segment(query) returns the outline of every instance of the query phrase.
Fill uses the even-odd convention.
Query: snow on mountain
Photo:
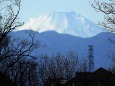
[[[104,31],[103,30],[103,29],[98,26],[82,16],[74,12],[48,12],[50,13],[45,13],[37,18],[31,19],[30,22],[24,24],[22,27],[18,28],[18,30],[22,30],[31,29],[35,31],[41,32],[48,31],[55,31],[62,34],[68,34],[76,36],[83,37],[85,38],[94,36]]]

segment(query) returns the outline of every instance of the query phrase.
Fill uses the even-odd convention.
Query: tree
[[[9,34],[8,36],[9,32],[13,31],[17,27],[21,25],[22,24],[18,22],[18,17],[20,10],[20,6],[21,0],[0,0],[0,63],[3,58],[1,57],[3,53],[5,46],[6,48],[10,39]]]
[[[8,34],[17,28],[17,27],[22,25],[24,23],[20,23],[18,19],[19,11],[20,13],[20,8],[21,0],[0,0],[0,70],[3,74],[0,77],[0,84],[5,75],[9,76],[10,79],[14,82],[15,82],[15,85],[19,86],[32,86],[36,84],[32,81],[34,80],[34,82],[36,78],[35,71],[36,65],[35,61],[32,61],[32,60],[37,58],[32,54],[34,50],[40,47],[38,42],[35,38],[35,32],[29,31],[28,30],[27,35],[29,35],[29,40],[15,37],[15,38],[10,37],[10,34]],[[31,61],[27,61],[29,59],[31,59]],[[27,85],[25,84],[30,83]],[[26,60],[24,59],[25,57],[26,59]]]
[[[95,0],[93,4],[90,5],[98,12],[100,12],[104,13],[104,21],[103,22],[99,22],[99,23],[102,27],[110,32],[111,32],[115,33],[115,0],[108,0],[107,2],[103,1],[104,2],[97,1]],[[113,61],[113,65],[115,65],[115,54],[113,55],[112,53],[111,56],[108,57],[111,58]],[[110,43],[111,41],[114,45],[115,44],[115,40],[114,40],[110,38],[109,37]],[[115,70],[114,66],[113,69]]]
[[[1,25],[0,23],[1,27],[0,25],[0,44],[2,42],[4,38],[8,35],[8,33],[14,30],[15,28],[16,30],[16,27],[20,26],[23,24],[18,21],[18,17],[20,10],[21,0],[0,0],[0,18],[1,16],[0,21]]]
[[[110,68],[108,69],[115,74],[115,53],[114,52],[110,52],[108,55],[108,57],[112,60],[112,64]]]
[[[8,33],[15,29],[17,27],[21,25],[17,20],[19,18],[17,18],[19,14],[20,10],[20,6],[21,0],[0,0],[0,67],[2,63],[8,61],[6,60],[10,52],[9,50],[7,51],[8,47],[8,43],[10,36],[9,38]],[[3,75],[4,77],[5,73],[5,71]],[[6,53],[5,54],[5,49],[6,49]],[[6,48],[7,47],[7,50]],[[4,57],[5,56],[7,57]]]
[[[22,68],[25,69],[25,71],[17,72],[17,70],[15,70],[20,68],[20,66],[17,66],[17,64],[21,63],[25,57],[26,59],[36,59],[36,57],[32,53],[33,53],[33,50],[37,49],[39,45],[39,43],[34,39],[34,34],[32,35],[32,33],[29,34],[31,36],[29,37],[31,39],[27,40],[27,39],[19,39],[19,38],[18,39],[17,38],[10,41],[5,49],[2,49],[2,51],[0,55],[0,71],[2,71],[3,72],[3,75],[1,77],[4,77],[5,75],[8,74],[10,78],[12,78],[15,77],[15,74],[17,72],[17,74],[19,73],[20,74],[21,73],[22,74],[22,78],[24,76],[22,72],[24,72],[25,73],[26,69],[28,69],[29,66],[25,66],[26,68],[23,68],[25,64],[21,64],[21,67],[23,65],[23,67],[21,68],[22,71]],[[14,73],[12,72],[12,75],[10,74],[10,71],[14,71]],[[11,80],[16,80],[16,81],[13,82],[17,82],[16,78]],[[27,77],[29,72],[26,73]],[[32,64],[30,65],[31,68],[31,65],[34,65]],[[34,67],[33,67],[34,68]],[[32,72],[32,71],[31,71]],[[31,74],[32,75],[32,74]],[[17,75],[16,75],[17,76]],[[27,79],[26,79],[27,80]],[[21,83],[22,84],[22,83]]]
[[[104,2],[97,1],[95,0],[93,5],[92,3],[91,5],[97,12],[101,12],[104,13],[104,21],[103,22],[99,22],[100,25],[107,30],[111,32],[115,32],[115,0],[109,0],[108,2],[102,1]]]
[[[46,55],[44,55],[40,58],[38,58],[38,77],[39,81],[41,81],[39,85],[42,86],[50,86],[51,84],[50,82],[54,81],[52,82],[54,83],[60,84],[59,82],[57,83],[57,80],[65,79],[69,80],[73,78],[75,75],[75,73],[76,71],[85,72],[83,71],[87,72],[88,70],[88,60],[84,59],[79,60],[77,53],[73,51],[70,51],[68,52],[67,53],[63,55],[64,54],[59,53],[55,55],[50,56]],[[48,79],[48,84],[47,82]]]

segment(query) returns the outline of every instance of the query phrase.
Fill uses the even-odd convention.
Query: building
[[[100,68],[95,71],[93,72],[77,72],[75,77],[68,82],[68,86],[115,86],[115,75],[112,73],[108,71],[103,68]]]
[[[45,85],[46,86],[115,86],[115,74],[112,73],[108,71],[103,68],[100,68],[95,71],[93,72],[76,72],[76,73],[75,77],[70,80],[62,79],[47,79]]]

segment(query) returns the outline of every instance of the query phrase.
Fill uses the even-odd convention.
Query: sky
[[[99,20],[103,20],[103,16],[102,14],[97,12],[91,7],[90,3],[93,3],[94,0],[22,0],[21,7],[20,15],[19,16],[21,21],[25,22],[25,23],[29,21],[29,19],[34,18],[36,18],[43,13],[50,12],[69,12],[73,11],[85,17],[95,23],[98,23]]]

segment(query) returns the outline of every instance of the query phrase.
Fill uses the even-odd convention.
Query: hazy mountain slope
[[[115,39],[115,34],[111,33],[101,33],[95,36],[88,38],[83,38],[74,36],[67,34],[60,34],[54,31],[45,31],[47,32],[37,33],[36,34],[36,39],[40,39],[39,40],[42,44],[46,44],[47,45],[41,48],[39,48],[37,52],[34,53],[39,54],[44,54],[48,53],[46,54],[51,55],[61,52],[63,54],[64,54],[70,50],[72,50],[78,53],[79,58],[86,57],[88,56],[88,45],[93,45],[94,47],[94,52],[95,64],[96,68],[101,66],[104,67],[109,66],[111,62],[109,58],[107,56],[111,51],[115,51],[115,45],[111,43],[108,39],[109,37],[113,39]],[[15,37],[20,36],[21,38],[25,38],[29,39],[26,33],[24,33],[28,31],[17,31],[19,32],[14,32],[12,33],[12,37]]]
[[[45,13],[37,18],[31,19],[30,22],[26,23],[21,27],[17,30],[21,30],[32,29],[32,30],[41,32],[48,31],[50,30],[55,31],[62,34],[68,34],[76,36],[83,37],[88,38],[86,37],[91,37],[100,33],[101,32],[103,32],[103,29],[99,27],[95,24],[90,21],[82,16],[74,12],[48,12],[50,13]]]

